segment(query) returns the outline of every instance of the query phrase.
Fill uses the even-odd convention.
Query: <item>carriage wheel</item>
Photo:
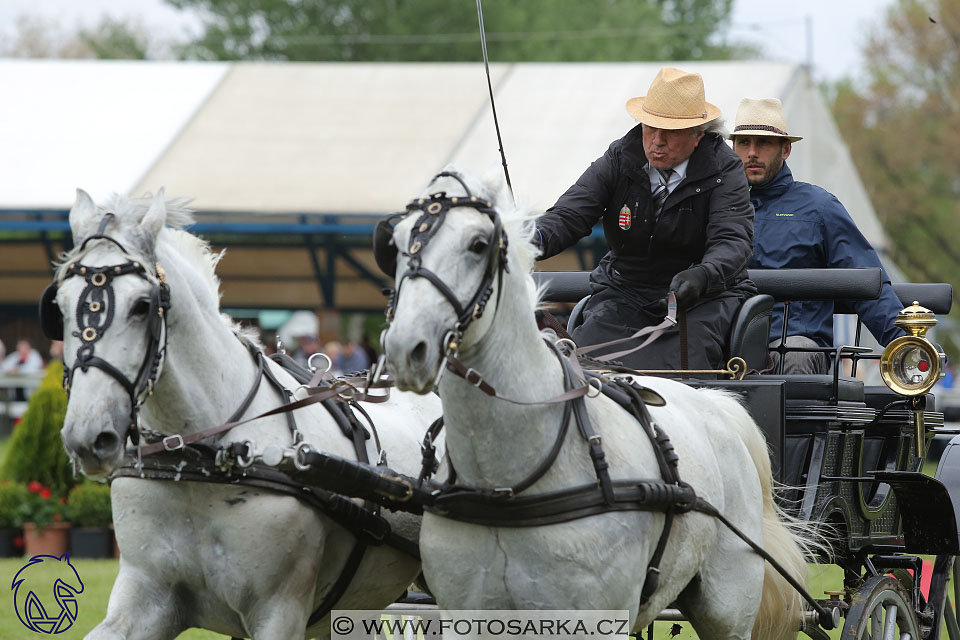
[[[866,580],[854,595],[841,634],[842,640],[920,640],[921,636],[915,612],[909,603],[910,598],[897,579],[887,576],[875,576]]]
[[[939,594],[940,602],[931,603],[938,608],[933,622],[938,623],[936,633],[930,633],[930,640],[937,640],[944,637],[941,630],[946,629],[949,640],[960,640],[960,629],[957,625],[957,616],[955,606],[960,599],[960,564],[954,556],[937,556],[933,572],[933,580],[930,585],[930,599],[935,599]]]

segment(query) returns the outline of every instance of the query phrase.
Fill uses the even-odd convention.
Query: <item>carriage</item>
[[[445,172],[445,189],[463,187],[467,196],[432,195],[410,204],[406,233],[415,219],[421,236],[396,239],[407,261],[387,313],[390,327],[385,340],[397,381],[425,393],[420,401],[407,395],[351,413],[342,407],[375,398],[373,380],[328,380],[318,373],[285,374],[221,322],[216,305],[215,257],[187,233],[162,228],[187,216],[159,195],[151,201],[115,206],[108,212],[80,195],[70,217],[78,247],[42,300],[41,322],[67,337],[69,403],[64,441],[88,475],[114,474],[118,538],[124,559],[105,622],[88,637],[173,638],[183,627],[202,626],[241,637],[286,637],[323,632],[330,609],[383,607],[417,573],[416,552],[397,538],[417,539],[412,516],[424,515],[419,537],[424,573],[432,590],[467,609],[498,608],[496,588],[473,581],[485,543],[473,525],[497,531],[496,559],[534,563],[543,580],[512,590],[512,597],[548,595],[569,608],[624,609],[622,602],[640,599],[638,618],[690,619],[703,638],[749,634],[772,555],[721,530],[714,519],[735,521],[750,539],[761,531],[759,499],[770,492],[764,476],[784,483],[779,509],[830,534],[829,560],[843,568],[844,582],[821,599],[809,598],[802,629],[816,639],[843,622],[843,638],[939,638],[944,624],[951,640],[960,640],[953,606],[959,599],[957,573],[960,440],[949,442],[933,475],[923,472],[924,447],[931,434],[951,435],[929,392],[943,365],[943,354],[922,335],[953,299],[948,285],[896,285],[906,308],[903,320],[910,333],[878,355],[856,345],[837,347],[832,375],[788,376],[764,372],[772,304],[815,297],[844,300],[876,298],[881,280],[877,272],[751,272],[761,293],[740,308],[730,336],[731,365],[719,372],[668,372],[611,390],[604,382],[586,383],[557,345],[545,345],[532,318],[537,284],[524,269],[518,230],[523,218],[501,224],[495,202],[471,196],[465,178]],[[576,303],[588,292],[586,273],[534,273],[548,300]],[[665,461],[660,468],[682,469],[686,483],[609,478],[607,466]],[[630,396],[652,445],[636,440],[636,421],[608,401],[591,428],[580,420],[586,398]],[[625,550],[628,563],[609,556],[618,535],[609,523],[664,532]],[[472,265],[465,282],[453,282],[448,262],[409,260],[453,239],[467,246],[444,247],[449,259]],[[706,540],[725,546],[689,551],[672,540],[665,516],[680,505],[693,512],[676,530],[685,545]],[[436,461],[438,380],[446,428],[448,464],[430,481]],[[448,458],[466,445],[457,423],[483,424],[475,450],[487,459]],[[886,386],[866,386],[843,369],[879,359]],[[540,354],[487,346],[498,323],[520,319],[507,336]],[[468,485],[485,466],[510,470],[512,481],[479,489]],[[530,532],[550,539],[550,555],[522,559],[506,549],[531,550]],[[534,438],[530,472],[511,458],[524,450],[523,438]],[[533,486],[552,499],[547,504],[518,495]],[[691,458],[719,468],[699,475],[686,465]],[[406,320],[411,331],[432,330],[431,343],[399,330]],[[725,595],[719,600],[689,588],[695,581]],[[141,595],[161,591],[170,596],[145,608]],[[724,504],[710,483],[720,483],[736,497]],[[129,626],[129,609],[136,608],[150,624]],[[541,399],[563,390],[548,402],[510,399],[522,391]],[[495,430],[519,424],[529,428],[505,438]],[[762,530],[778,515],[764,501]],[[213,375],[236,376],[220,386],[202,384]],[[564,375],[520,376],[525,367]],[[788,618],[784,638],[799,631],[798,619]],[[259,562],[276,563],[278,570],[260,576]],[[595,564],[586,580],[574,563]],[[569,470],[588,482],[570,488]],[[124,442],[138,436],[144,442],[125,451]],[[662,509],[636,506],[652,497]],[[664,429],[653,428],[646,405]],[[929,571],[920,556],[936,556]],[[510,406],[510,416],[489,413]],[[931,570],[929,591],[920,588]],[[412,267],[421,281],[406,279]]]
[[[952,300],[951,285],[895,283],[893,288],[906,309],[901,315],[910,336],[881,354],[860,346],[859,323],[854,345],[832,349],[832,372],[827,375],[782,375],[775,370],[759,373],[765,366],[772,305],[805,300],[834,300],[837,313],[852,313],[848,301],[877,299],[881,284],[880,269],[752,270],[750,274],[760,293],[743,304],[732,325],[727,355],[732,359],[725,376],[661,372],[684,377],[689,385],[735,390],[765,433],[777,482],[785,488],[778,496],[789,513],[802,520],[822,523],[833,541],[829,560],[843,569],[844,581],[819,602],[845,619],[843,638],[940,638],[943,627],[951,640],[960,638],[954,607],[960,596],[955,556],[959,554],[957,508],[960,502],[958,431],[944,427],[944,417],[930,391],[943,367],[943,353],[922,337],[934,314],[948,314]],[[588,272],[540,272],[534,276],[545,289],[545,300],[573,304],[567,330],[574,328],[589,291]],[[878,363],[884,370],[884,385],[867,385],[855,377],[860,363]],[[812,618],[804,630],[811,637],[828,637]],[[925,454],[934,437],[947,446],[935,449],[936,460]],[[882,621],[895,620],[883,633],[874,626]],[[924,555],[936,556],[932,564],[921,561]],[[920,585],[929,581],[926,598]],[[903,368],[904,358],[912,361],[912,367]],[[669,619],[678,619],[677,612],[668,612]]]

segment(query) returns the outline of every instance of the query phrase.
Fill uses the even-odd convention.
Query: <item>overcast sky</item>
[[[810,17],[812,54],[816,79],[835,80],[845,75],[856,75],[862,72],[862,59],[859,52],[869,28],[879,24],[886,10],[895,0],[805,0],[801,2],[789,2],[785,0],[735,0],[731,35],[738,39],[758,44],[770,59],[802,63],[808,60],[808,43],[806,17]],[[0,36],[9,35],[15,17],[22,13],[44,16],[67,30],[73,30],[79,25],[93,26],[106,13],[119,18],[139,18],[142,23],[172,37],[196,26],[196,22],[160,0],[0,0]]]

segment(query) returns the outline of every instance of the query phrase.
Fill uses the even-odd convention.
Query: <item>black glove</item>
[[[683,309],[687,309],[693,306],[700,298],[706,288],[707,280],[707,275],[705,269],[700,264],[689,269],[677,273],[673,278],[669,286],[669,291],[675,291],[678,307]]]

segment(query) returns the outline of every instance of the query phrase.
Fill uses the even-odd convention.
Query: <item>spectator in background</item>
[[[28,340],[22,339],[17,341],[16,351],[4,358],[0,367],[0,374],[10,376],[26,375],[42,373],[44,366],[43,360],[39,353],[33,348]],[[15,401],[23,401],[27,400],[27,393],[25,388],[19,387],[15,389]]]
[[[16,351],[5,358],[0,366],[0,371],[5,375],[17,375],[37,373],[42,372],[44,367],[43,359],[37,351],[33,349],[29,341],[25,339],[22,339],[17,341]]]
[[[0,339],[0,363],[5,358],[6,350],[3,342]]]
[[[49,362],[53,362],[55,360],[62,362],[63,360],[63,342],[58,340],[52,340],[49,349]]]
[[[310,363],[310,357],[320,351],[320,345],[318,337],[314,335],[306,335],[297,338],[298,345],[296,349],[292,354],[292,358],[304,367],[308,367]],[[314,366],[325,366],[324,362],[317,362],[317,360],[323,360],[318,358],[314,362]]]
[[[370,364],[370,360],[365,351],[353,342],[348,342],[342,346],[339,354],[334,361],[336,369],[346,374],[359,372],[367,369]]]
[[[322,352],[330,358],[331,364],[331,369],[329,373],[334,376],[343,375],[344,371],[339,368],[339,361],[342,348],[341,342],[333,341],[329,341],[324,346]]]

